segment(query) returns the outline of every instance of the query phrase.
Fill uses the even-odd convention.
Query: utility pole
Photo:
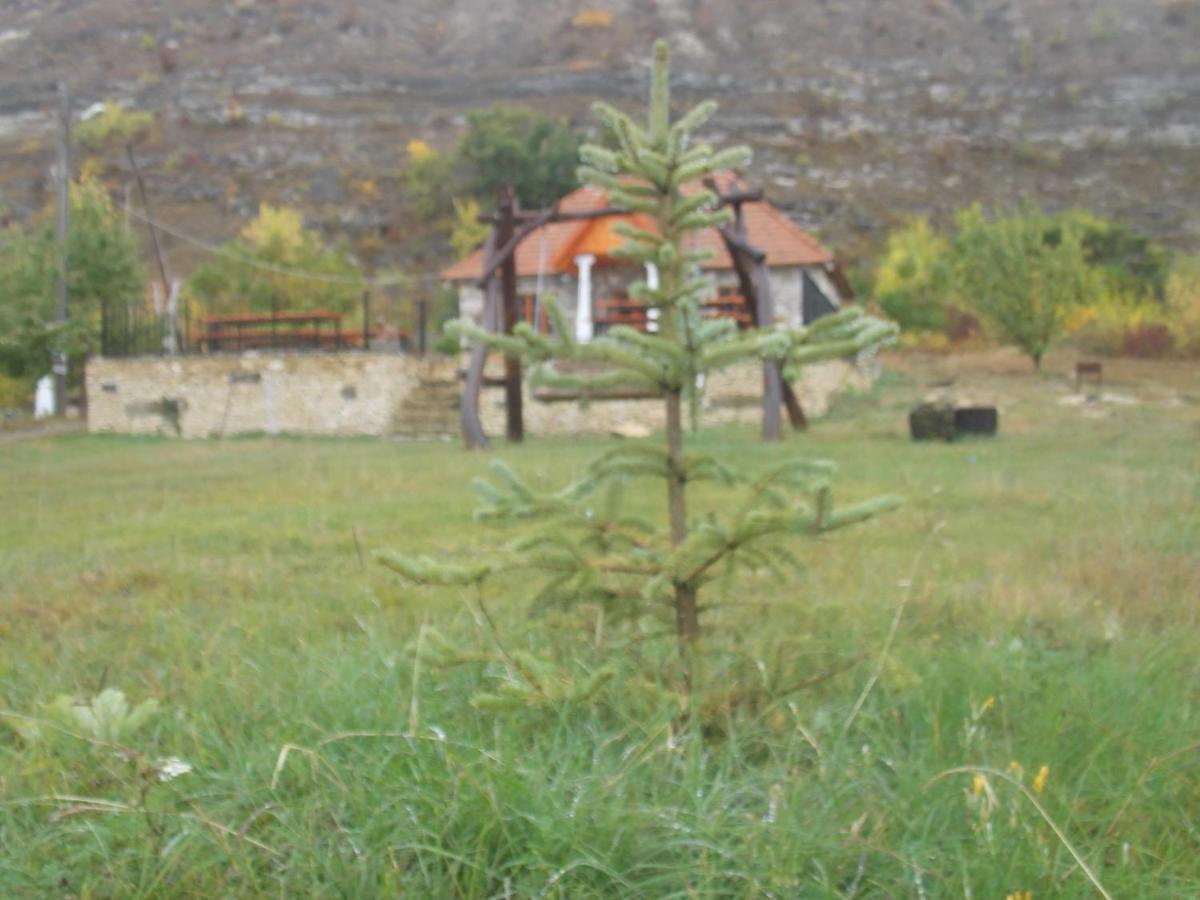
[[[178,285],[169,277],[167,262],[159,239],[153,211],[141,172],[138,166],[131,144],[126,144],[126,151],[128,160],[135,179],[156,259],[162,286],[163,298],[166,304],[167,326],[167,335],[164,342],[164,348],[169,355],[174,355],[178,349],[178,328],[177,305]],[[128,226],[128,184],[126,190],[126,210]],[[161,314],[161,310],[155,310]]]
[[[134,155],[132,145],[126,144],[127,157],[134,175],[156,259],[162,285],[164,296],[170,294],[171,284],[167,269],[165,257],[159,241],[153,210],[150,204],[144,181]]]
[[[58,327],[55,349],[52,354],[52,370],[54,378],[54,413],[60,416],[65,413],[68,366],[65,331],[68,320],[68,271],[67,248],[69,229],[70,139],[70,99],[67,84],[63,81],[58,83],[59,121],[57,175],[58,187],[58,205],[56,230],[58,257],[55,322]]]

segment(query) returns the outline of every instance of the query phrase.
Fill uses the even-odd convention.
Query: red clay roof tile
[[[764,200],[743,204],[743,210],[749,242],[765,251],[769,266],[795,266],[824,265],[834,262],[834,256],[814,237],[793,222],[782,212]],[[570,261],[570,245],[580,242],[588,230],[596,227],[609,229],[614,219],[627,217],[615,216],[597,220],[553,223],[535,231],[518,246],[515,256],[518,276],[535,276],[541,271],[545,274],[573,273],[574,268]],[[731,269],[733,264],[716,229],[707,229],[696,236],[695,247],[711,251],[713,256],[703,267],[707,269]],[[565,196],[559,207],[564,211],[579,211],[602,208],[609,203],[602,189],[583,187]],[[477,248],[470,256],[444,270],[440,275],[445,281],[460,281],[479,279],[483,268],[483,251]],[[732,174],[722,173],[717,182],[722,189],[740,188],[741,184]]]

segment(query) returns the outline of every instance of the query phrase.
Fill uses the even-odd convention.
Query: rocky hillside
[[[0,202],[19,216],[48,198],[54,82],[69,80],[79,109],[108,98],[153,114],[155,125],[140,147],[160,217],[206,239],[225,238],[264,200],[297,204],[330,235],[346,236],[369,263],[409,262],[397,200],[405,142],[418,136],[439,147],[452,144],[468,108],[500,102],[521,102],[586,124],[588,102],[597,97],[634,105],[645,89],[645,60],[652,37],[667,36],[675,47],[681,97],[717,96],[722,106],[712,138],[750,142],[757,151],[751,175],[782,206],[852,259],[868,256],[890,224],[918,212],[942,219],[967,202],[1011,203],[1025,196],[1051,207],[1080,206],[1132,220],[1174,247],[1200,248],[1200,0],[355,0],[3,0],[0,9]],[[105,176],[118,192],[127,179],[120,153],[109,151]],[[176,259],[197,252],[175,243]]]

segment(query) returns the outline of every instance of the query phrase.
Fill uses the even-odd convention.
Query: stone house
[[[518,292],[525,320],[548,329],[542,301],[553,295],[574,327],[576,339],[584,343],[616,323],[654,330],[653,314],[628,296],[627,285],[641,274],[629,262],[612,258],[612,251],[624,241],[612,228],[620,220],[647,227],[637,214],[616,214],[588,220],[553,223],[534,231],[518,247],[515,256]],[[794,328],[835,310],[852,299],[852,293],[831,251],[764,199],[743,204],[747,239],[765,252],[777,322]],[[710,314],[729,316],[749,325],[749,310],[740,293],[731,258],[715,228],[696,234],[694,248],[709,250],[712,257],[701,266],[712,282],[712,293],[705,307]],[[460,315],[479,322],[483,309],[483,290],[477,285],[483,270],[483,252],[481,248],[441,273],[441,278],[457,287]],[[563,198],[559,208],[565,212],[579,212],[605,208],[610,203],[602,190],[584,186]],[[722,189],[739,186],[731,174],[720,179]],[[658,275],[649,264],[645,276],[652,285]]]

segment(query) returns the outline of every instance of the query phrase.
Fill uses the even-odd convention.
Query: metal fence
[[[100,334],[101,356],[118,358],[147,355],[167,355],[185,350],[190,344],[185,326],[172,328],[168,315],[156,313],[142,302],[132,303],[106,302],[101,305]],[[183,315],[178,317],[179,326],[187,322],[187,317]]]

